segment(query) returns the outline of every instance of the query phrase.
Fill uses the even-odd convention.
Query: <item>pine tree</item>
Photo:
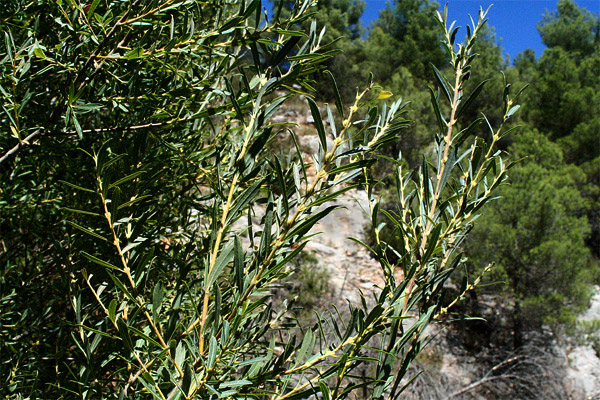
[[[498,190],[502,200],[495,203],[482,215],[480,224],[476,225],[466,245],[472,265],[481,267],[490,263],[496,263],[487,282],[500,282],[487,290],[504,293],[495,295],[495,300],[505,303],[509,300],[513,306],[511,312],[515,347],[522,346],[524,332],[539,329],[544,323],[554,327],[573,326],[577,314],[585,309],[590,298],[594,267],[584,240],[589,233],[588,219],[580,214],[585,204],[575,184],[584,177],[580,169],[564,162],[561,148],[536,131],[528,130],[519,134],[509,150],[512,158],[520,161],[512,168],[509,184]]]

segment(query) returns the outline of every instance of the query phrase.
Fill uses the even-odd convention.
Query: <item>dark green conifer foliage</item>
[[[548,47],[541,56],[537,65],[537,75],[532,79],[531,88],[524,111],[535,127],[555,140],[564,140],[566,161],[578,164],[594,159],[598,153],[591,154],[597,146],[596,138],[598,122],[600,118],[600,75],[597,70],[600,66],[600,41],[598,37],[599,16],[579,8],[572,0],[560,0],[557,12],[546,14],[538,27],[543,41]],[[584,124],[578,129],[577,135],[575,131],[580,124]]]
[[[514,333],[514,343],[517,347],[523,344],[522,339],[523,332],[540,329],[541,324],[573,326],[578,313],[586,309],[591,291],[590,284],[594,276],[594,268],[589,250],[584,243],[589,231],[587,217],[580,215],[585,203],[577,188],[577,182],[585,178],[577,166],[565,164],[561,148],[537,131],[528,130],[519,134],[508,152],[513,159],[523,159],[512,169],[509,184],[498,190],[502,200],[493,203],[480,219],[466,245],[472,265],[480,267],[489,263],[495,263],[488,281],[499,282],[487,290],[494,292],[501,290],[506,294],[495,296],[498,301],[506,302],[510,298],[514,307],[511,311]]]
[[[557,5],[557,11],[553,12],[547,12],[539,23],[538,28],[543,42],[548,48],[560,47],[566,51],[578,57],[584,57],[592,53],[599,43],[599,23],[598,16],[593,14],[586,10],[578,7],[576,3],[572,0],[560,0]]]
[[[596,194],[600,189],[597,185],[597,178],[592,171],[598,171],[595,167],[600,161],[600,77],[600,58],[599,15],[579,8],[572,0],[560,0],[557,6],[558,10],[545,16],[538,26],[543,41],[548,47],[536,63],[529,54],[516,59],[515,64],[521,73],[522,79],[528,81],[531,87],[525,94],[523,104],[524,120],[560,145],[563,151],[566,162],[581,166],[586,173],[585,178],[577,182],[585,201],[580,213],[586,213],[593,230],[587,239],[588,245],[593,249],[596,256],[600,256],[600,223],[598,211],[600,204]]]
[[[373,37],[369,36],[367,44],[373,57],[366,57],[369,62],[380,65],[385,69],[380,72],[373,70],[377,80],[387,80],[392,74],[388,72],[390,68],[392,73],[400,66],[407,68],[416,79],[427,80],[430,75],[430,64],[444,66],[445,57],[442,49],[439,45],[440,39],[440,33],[430,17],[438,7],[438,4],[429,0],[396,0],[391,3],[389,8],[382,10],[378,19],[374,22],[372,31]],[[379,49],[385,50],[379,56]]]

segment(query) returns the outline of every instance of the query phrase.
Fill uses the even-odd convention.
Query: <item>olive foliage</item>
[[[396,192],[404,211],[386,215],[400,243],[396,265],[387,260],[388,241],[378,237],[372,249],[379,260],[385,280],[372,300],[349,305],[347,320],[333,311],[308,327],[290,317],[290,304],[271,301],[272,287],[295,271],[291,263],[311,238],[313,225],[336,208],[334,200],[348,190],[361,187],[369,193],[371,220],[378,221],[379,208],[370,171],[379,150],[395,139],[408,122],[401,117],[405,103],[384,101],[390,94],[369,81],[350,106],[343,105],[336,89],[335,107],[320,108],[310,95],[309,77],[334,53],[322,50],[322,33],[313,22],[307,32],[295,29],[310,18],[313,0],[298,2],[286,17],[263,18],[261,1],[95,0],[86,5],[73,1],[14,1],[2,10],[0,162],[1,252],[0,335],[1,339],[0,393],[7,398],[297,399],[317,395],[327,399],[351,398],[359,390],[370,399],[397,398],[408,385],[403,376],[427,340],[424,329],[447,311],[441,303],[441,289],[453,271],[465,262],[459,248],[479,211],[504,179],[508,169],[494,145],[506,134],[500,125],[491,132],[491,143],[472,136],[485,119],[465,120],[465,113],[484,86],[463,93],[463,85],[472,66],[474,42],[486,20],[483,11],[462,44],[455,43],[456,32],[439,13],[437,19],[452,77],[450,81],[434,69],[437,90],[430,90],[436,145],[433,158],[415,172],[404,173],[397,159]],[[297,150],[278,157],[269,144],[281,133],[296,137],[289,124],[272,119],[282,104],[301,94],[314,119],[319,148],[308,163]],[[517,110],[506,88],[504,99],[503,122]],[[476,282],[465,282],[463,293]]]

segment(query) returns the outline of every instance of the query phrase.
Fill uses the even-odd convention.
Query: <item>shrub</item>
[[[306,174],[307,163],[291,156],[284,160],[269,152],[269,144],[286,125],[270,121],[283,102],[311,87],[306,77],[333,53],[322,50],[321,36],[314,23],[308,33],[293,28],[308,18],[312,0],[298,3],[288,18],[264,22],[260,1],[98,1],[84,7],[73,1],[22,1],[6,5],[1,20],[4,43],[0,60],[3,109],[0,140],[2,252],[0,335],[2,342],[1,395],[16,398],[192,398],[297,399],[320,393],[323,398],[347,398],[360,388],[370,399],[395,398],[405,389],[404,373],[425,343],[424,328],[446,311],[440,306],[440,290],[449,275],[463,262],[459,247],[477,213],[503,179],[507,168],[493,146],[504,133],[496,130],[491,143],[469,137],[483,120],[462,121],[461,116],[483,86],[463,96],[461,89],[470,68],[472,46],[486,15],[482,11],[465,44],[455,46],[456,31],[445,27],[445,17],[438,16],[454,75],[452,83],[435,70],[439,94],[430,93],[438,127],[436,159],[413,175],[398,171],[396,190],[403,210],[386,214],[401,241],[397,266],[385,259],[386,244],[377,234],[374,249],[387,279],[372,304],[350,305],[349,320],[321,317],[314,326],[288,326],[285,307],[273,307],[268,290],[295,270],[290,262],[306,245],[312,226],[335,208],[333,200],[348,190],[362,185],[370,193],[372,220],[377,221],[379,209],[368,172],[378,148],[392,141],[407,123],[399,116],[404,105],[382,101],[389,95],[370,82],[348,109],[337,99],[338,124],[327,106],[334,141],[328,148],[321,112],[312,98],[307,99],[321,146],[313,158],[316,175]],[[506,94],[505,120],[516,110]],[[441,101],[449,102],[447,117],[439,112]],[[404,278],[397,281],[393,272],[402,269]],[[369,375],[355,375],[359,367]]]

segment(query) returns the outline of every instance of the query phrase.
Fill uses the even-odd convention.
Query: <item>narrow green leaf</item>
[[[157,323],[159,319],[159,313],[162,305],[162,301],[164,293],[164,289],[162,285],[159,283],[157,283],[153,291],[152,313],[154,322]]]
[[[128,350],[132,352],[134,350],[134,346],[132,340],[130,336],[129,331],[127,324],[123,319],[119,317],[117,320],[118,331],[120,336],[122,339],[125,346]]]
[[[93,262],[106,268],[113,269],[118,271],[122,271],[117,267],[115,266],[110,263],[100,259],[99,258],[88,253],[82,250],[81,255]]]
[[[307,36],[306,33],[305,33],[301,31],[296,31],[280,29],[274,29],[273,31],[276,33],[281,34],[287,36],[294,36],[305,37]]]
[[[333,200],[341,195],[346,192],[359,187],[363,184],[361,183],[355,183],[342,188],[334,192],[327,194],[326,196],[320,197],[311,203],[310,203],[308,207],[311,208],[325,203]]]
[[[117,301],[116,299],[112,299],[109,305],[108,310],[109,318],[114,324],[116,321],[116,315]]]
[[[330,107],[328,103],[327,106],[326,104],[328,118],[330,127],[332,132],[332,136],[335,138],[337,138],[337,131],[335,121]]]
[[[331,393],[329,388],[324,381],[319,381],[319,388],[322,395],[323,400],[331,400]]]
[[[511,117],[520,107],[520,105],[516,105],[512,107],[511,107],[509,111],[507,112],[506,117],[507,118]]]
[[[237,115],[235,116],[244,124],[245,124],[244,117],[240,106],[237,100],[237,97],[235,93],[231,84],[227,78],[225,78],[226,87],[230,94],[230,99],[233,105]]]
[[[109,240],[97,233],[92,231],[89,229],[77,224],[77,223],[67,220],[65,222],[74,227],[80,230],[85,233],[102,240],[108,242],[109,242]]]
[[[216,338],[213,336],[211,336],[210,341],[208,354],[207,361],[207,369],[212,369],[215,365],[218,349],[218,344]]]
[[[190,363],[185,363],[184,368],[184,375],[182,381],[182,386],[181,384],[182,389],[181,391],[184,396],[188,395],[192,380],[192,376],[193,374],[190,365]]]
[[[221,35],[226,35],[230,33],[234,30],[230,28],[232,28],[240,26],[243,22],[244,18],[240,16],[234,16],[226,22],[221,26],[220,25],[219,31]]]
[[[367,168],[374,164],[378,160],[372,159],[365,159],[361,160],[347,164],[341,166],[330,170],[328,174],[332,175],[347,171],[356,170],[360,170],[363,168]]]
[[[301,38],[301,36],[292,36],[292,37],[285,42],[285,43],[275,55],[271,62],[271,66],[275,67],[284,60],[287,55],[291,52],[294,47],[299,41]]]
[[[14,61],[14,46],[11,35],[10,30],[7,26],[5,32],[5,41],[6,51],[8,56],[11,63]],[[6,94],[4,94],[8,97],[10,96]]]
[[[237,219],[240,211],[250,203],[254,198],[256,194],[259,190],[261,185],[264,183],[267,178],[265,177],[260,179],[255,182],[249,187],[242,192],[234,201],[233,205],[230,209],[226,222],[226,226]]]
[[[375,99],[378,100],[382,99],[386,99],[392,96],[393,94],[392,92],[384,90],[382,90]]]
[[[350,336],[357,326],[358,314],[358,310],[354,309],[353,308],[351,318],[347,326],[346,327],[346,331],[341,341],[341,342],[345,342]]]
[[[36,57],[41,59],[43,60],[47,59],[47,57],[41,47],[36,46],[35,48],[34,46],[33,52]]]
[[[95,193],[95,191],[90,189],[79,186],[72,183],[67,182],[62,180],[59,180],[59,182],[64,184],[74,189],[91,193]]]
[[[276,271],[285,266],[301,252],[307,244],[307,242],[303,242],[297,247],[292,251],[284,258],[280,261],[273,267],[273,271]]]
[[[241,380],[236,380],[222,383],[219,388],[234,388],[246,386],[252,384],[252,382],[244,379],[239,379]]]
[[[180,341],[176,348],[175,355],[174,359],[177,364],[177,365],[182,366],[184,362],[186,354],[187,354],[183,341]]]
[[[132,242],[129,242],[122,250],[122,251],[124,254],[142,244],[148,240],[147,238],[139,237]]]
[[[337,84],[333,75],[329,70],[324,71],[329,75],[334,93],[335,97],[335,104],[338,111],[338,112],[342,118],[345,118],[344,114],[344,110]]]
[[[86,215],[101,217],[101,215],[97,213],[83,210],[74,209],[67,207],[62,207],[63,210],[67,211],[81,214]]]
[[[445,166],[439,185],[439,192],[441,193],[444,189],[449,178],[454,169],[456,160],[456,146],[449,151],[448,155],[448,159],[445,164]]]
[[[67,114],[70,114],[72,118],[73,122],[73,124],[80,140],[83,139],[83,131],[79,122],[76,114],[73,108],[69,107],[70,112]]]
[[[81,324],[77,325],[77,326],[94,333],[98,336],[105,337],[114,340],[118,340],[121,338],[120,337],[112,335],[106,332],[101,331],[97,329]]]
[[[514,97],[514,99],[516,99],[520,96],[523,91],[529,87],[529,84],[524,85],[520,90],[519,88],[519,90]]]
[[[273,220],[273,212],[274,206],[273,202],[272,197],[269,197],[269,203],[266,210],[264,219],[263,230],[261,235],[261,239],[258,252],[257,259],[258,262],[262,262],[267,255],[270,251],[271,243],[271,231]]]
[[[120,210],[130,206],[142,200],[143,200],[153,196],[150,195],[141,195],[143,196],[136,197],[132,199],[131,200],[121,204],[117,207],[117,210]]]
[[[108,186],[108,189],[112,189],[124,183],[134,179],[140,176],[146,172],[142,170],[133,173],[122,178],[114,182]]]
[[[312,351],[312,350],[314,343],[313,337],[314,337],[313,333],[311,329],[308,329],[303,339],[302,345],[301,346],[297,353],[295,361],[296,361],[296,365],[300,364],[303,362],[306,355],[308,351]]]
[[[319,137],[323,150],[326,154],[327,150],[327,146],[326,135],[319,109],[317,105],[314,100],[309,97],[307,98],[309,105],[312,114]]]
[[[440,132],[443,132],[447,126],[447,123],[441,113],[439,106],[438,101],[433,90],[434,89],[429,88],[431,101],[438,124],[438,125]]]
[[[431,65],[431,66],[434,72],[434,77],[435,77],[439,87],[441,88],[445,96],[449,103],[452,103],[452,96],[453,90],[452,86],[439,70],[432,64]]]
[[[100,0],[94,0],[90,6],[87,12],[88,19],[89,17],[93,15],[96,9],[100,2]]]
[[[129,291],[125,286],[115,275],[110,272],[110,270],[106,270],[106,272],[109,276],[113,282],[121,292],[127,296],[131,301],[136,302],[137,302],[137,300]]]
[[[288,194],[288,190],[286,185],[281,166],[278,156],[274,156],[274,167],[278,184],[280,186],[281,198],[284,206],[286,219],[289,214]]]
[[[459,29],[459,27],[457,27],[453,29],[450,36],[450,44],[454,46],[456,35]]]
[[[124,58],[129,60],[133,59],[137,59],[143,57],[144,53],[144,52],[143,48],[138,48],[140,47],[133,49],[125,54],[123,57]]]
[[[339,50],[331,50],[331,51],[320,53],[316,53],[300,54],[292,56],[287,57],[287,60],[291,62],[294,61],[310,60],[314,63],[318,63],[323,61],[340,52]]]
[[[289,96],[284,96],[278,99],[277,99],[272,102],[266,107],[265,112],[264,118],[267,119],[271,117],[280,107],[283,102],[289,98]]]
[[[461,101],[456,114],[455,119],[456,120],[458,120],[465,110],[470,106],[480,93],[487,82],[489,80],[484,80],[476,87],[470,95],[465,101]]]
[[[440,234],[442,227],[442,223],[438,223],[434,228],[429,236],[427,241],[427,245],[425,253],[422,259],[422,263],[428,263],[429,259],[438,246],[437,244]]]
[[[241,291],[243,286],[244,266],[244,256],[241,241],[238,235],[234,239],[234,270],[235,280],[238,287]]]
[[[371,223],[373,227],[377,227],[378,226],[377,221],[378,223],[378,213],[380,205],[380,201],[376,201],[371,214]]]
[[[220,254],[216,260],[214,265],[212,269],[209,273],[206,285],[207,290],[209,290],[219,277],[224,270],[226,265],[230,262],[233,256],[234,242],[230,241],[220,252]]]
[[[246,9],[242,16],[245,18],[249,18],[251,14],[255,12],[259,12],[261,8],[261,0],[253,0],[250,4]]]
[[[335,206],[330,206],[310,216],[304,220],[296,226],[287,234],[286,238],[292,238],[297,235],[301,237],[307,233],[316,223],[327,215],[332,211],[339,207]]]
[[[137,335],[148,344],[152,344],[158,348],[162,348],[162,345],[156,340],[152,338],[146,334],[141,330],[133,326],[128,326],[128,329],[132,332]]]

